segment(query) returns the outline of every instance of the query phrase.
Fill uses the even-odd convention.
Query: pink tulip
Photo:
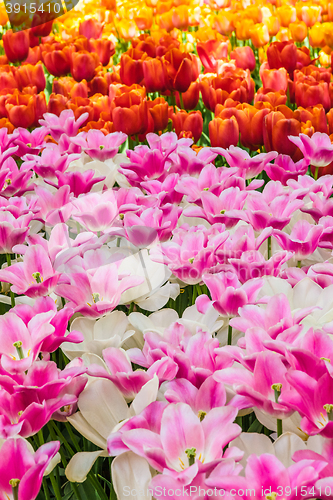
[[[31,212],[27,214],[16,217],[9,211],[0,211],[0,254],[11,253],[13,252],[13,248],[15,245],[24,243],[29,231],[29,225],[34,215]]]
[[[269,415],[277,419],[283,419],[289,417],[293,412],[294,408],[283,399],[282,395],[290,389],[290,385],[287,380],[288,371],[280,355],[270,351],[265,351],[257,354],[255,361],[253,370],[245,370],[236,365],[231,368],[227,368],[216,372],[213,377],[216,381],[231,384],[237,394],[231,401],[230,404],[239,408],[250,408],[254,407]],[[281,386],[281,393],[278,403],[275,399],[275,392],[272,386],[277,384]]]
[[[265,187],[262,193],[256,192],[249,194],[247,201],[247,209],[246,214],[250,223],[253,227],[255,231],[260,231],[270,226],[276,229],[282,229],[290,222],[292,214],[298,209],[303,206],[303,201],[294,199],[289,195],[284,193],[282,186],[279,182],[270,181]]]
[[[319,243],[323,230],[323,226],[319,225],[313,225],[305,220],[299,220],[294,226],[291,232],[290,236],[283,231],[275,230],[273,234],[279,245],[285,250],[290,251],[295,253],[295,259],[299,261],[308,257],[315,251]]]
[[[120,132],[116,132],[106,135],[101,131],[92,129],[87,132],[82,132],[71,139],[71,142],[81,147],[83,151],[93,159],[103,162],[114,157],[118,152],[119,146],[125,142],[127,138],[126,134]]]
[[[14,293],[27,295],[29,297],[39,297],[49,295],[55,288],[59,280],[60,276],[54,269],[47,251],[40,245],[34,245],[28,248],[24,256],[24,261],[19,263],[14,264],[4,269],[0,270],[0,280],[12,284],[11,288]]]
[[[221,224],[214,224],[209,230],[202,226],[195,226],[189,227],[186,223],[180,227],[174,230],[172,241],[166,242],[159,246],[155,246],[150,252],[150,256],[154,261],[166,264],[176,277],[185,283],[192,284],[200,283],[202,279],[202,275],[208,272],[217,265],[215,253],[223,244],[228,238],[228,232],[224,231],[224,226]]]
[[[129,357],[122,349],[110,347],[103,351],[103,357],[110,373],[98,365],[91,364],[88,369],[88,375],[107,378],[113,382],[123,394],[126,399],[131,400],[136,396],[144,385],[156,374],[161,382],[165,380],[172,380],[175,376],[179,366],[169,357],[163,357],[152,364],[147,371],[139,370],[133,371]]]
[[[201,419],[188,405],[181,403],[167,405],[161,415],[155,412],[155,407],[159,403],[152,403],[144,411],[147,420],[157,420],[160,416],[160,426],[155,430],[141,418],[141,422],[135,417],[124,424],[119,431],[111,434],[108,439],[108,451],[111,456],[118,454],[124,449],[128,449],[145,458],[151,466],[161,472],[167,468],[169,475],[176,478],[182,475],[182,471],[188,469],[188,474],[197,473],[198,469],[198,461],[208,466],[209,462],[220,461],[223,457],[227,458],[234,450],[227,450],[223,455],[223,448],[233,439],[239,435],[241,430],[239,426],[233,422],[237,414],[237,409],[230,406],[214,408],[207,413],[203,413]]]
[[[69,363],[63,371],[59,370],[54,362],[36,360],[26,372],[10,376],[7,372],[1,371],[0,378],[1,389],[0,394],[0,437],[5,438],[19,434],[23,437],[28,437],[38,432],[51,418],[61,421],[66,421],[66,417],[76,411],[76,403],[79,395],[88,381],[85,375],[86,369],[83,365],[83,361],[78,358],[74,361]]]
[[[263,280],[257,278],[247,281],[243,286],[239,281],[236,274],[233,272],[223,272],[225,271],[213,275],[205,274],[202,279],[211,293],[212,301],[205,295],[200,295],[196,300],[196,305],[200,313],[205,313],[212,302],[214,308],[222,315],[228,317],[238,315],[238,309],[246,304],[255,302],[257,296],[263,284]]]
[[[9,438],[2,446],[0,450],[0,500],[35,500],[41,487],[44,473],[51,460],[56,454],[60,446],[60,442],[56,441],[49,442],[43,445],[34,453],[23,438]]]
[[[289,179],[297,180],[299,176],[304,176],[307,172],[309,164],[309,161],[305,159],[302,159],[295,163],[288,155],[281,155],[281,154],[276,157],[274,164],[269,164],[265,166],[265,170],[269,177],[274,181],[280,181],[285,187]]]
[[[35,155],[29,154],[25,155],[24,160],[25,160],[22,166],[25,169],[33,169],[37,175],[43,178],[52,180],[56,178],[56,173],[58,172],[63,173],[68,167],[71,162],[79,158],[79,154],[66,154],[62,155],[57,147],[56,148],[53,144],[52,147],[48,147],[43,149],[41,155]]]
[[[303,460],[286,468],[276,456],[265,453],[259,456],[253,454],[248,457],[245,472],[245,477],[240,476],[220,474],[217,468],[206,481],[206,486],[212,488],[223,489],[227,492],[233,489],[236,491],[236,500],[243,500],[247,499],[246,492],[252,491],[256,500],[267,500],[267,496],[274,498],[281,495],[281,499],[287,496],[291,500],[295,500],[301,498],[312,498],[315,484],[320,472],[326,465],[324,461],[318,460]],[[299,491],[303,492],[301,497]]]
[[[73,110],[68,109],[61,112],[59,116],[52,113],[44,113],[43,119],[39,120],[39,124],[46,126],[50,131],[53,138],[58,141],[63,133],[70,137],[76,136],[79,130],[87,120],[89,113],[83,113],[76,121],[75,119]]]
[[[30,154],[35,155],[39,153],[40,149],[42,149],[46,135],[49,133],[48,129],[45,127],[39,127],[35,129],[31,132],[24,128],[19,127],[15,129],[14,134],[13,146],[20,146],[15,155],[20,158],[29,153]]]
[[[2,164],[0,170],[0,182],[1,196],[8,198],[12,196],[20,196],[30,189],[32,190],[35,186],[32,184],[28,184],[33,174],[33,170],[29,167],[23,166],[19,170],[15,161],[12,157],[8,157]],[[12,150],[7,150],[9,152]],[[0,161],[1,163],[1,156]]]
[[[288,137],[291,142],[298,146],[303,154],[305,159],[309,161],[310,164],[316,167],[324,167],[330,164],[333,160],[333,146],[329,137],[326,133],[316,132],[311,136],[311,139],[308,135],[301,133],[298,137],[290,136]]]
[[[237,187],[230,187],[217,196],[210,192],[203,192],[201,195],[202,208],[198,207],[191,207],[185,208],[183,214],[188,217],[198,217],[203,218],[212,224],[217,223],[221,223],[225,224],[226,228],[230,228],[236,225],[239,220],[247,220],[246,214],[243,208],[248,194],[246,191],[242,191]]]
[[[261,153],[252,157],[244,150],[238,147],[231,146],[227,149],[221,148],[212,148],[212,151],[224,157],[231,168],[237,168],[237,174],[246,179],[250,179],[260,174],[270,163],[274,159],[278,156],[278,152]]]
[[[117,205],[115,196],[113,190],[109,190],[102,193],[91,193],[81,196],[72,202],[74,207],[73,214],[72,213],[73,218],[85,226],[87,230],[95,232],[107,230],[118,215]]]
[[[234,258],[230,258],[229,261],[236,273],[239,280],[243,283],[251,279],[261,277],[267,275],[278,276],[281,270],[281,266],[290,259],[292,258],[293,254],[292,252],[276,252],[270,259],[266,261],[262,254],[258,251],[248,251],[243,253],[239,259]]]
[[[68,276],[70,284],[59,284],[56,289],[57,294],[69,300],[67,307],[72,308],[75,312],[79,312],[85,316],[93,318],[97,318],[111,311],[118,305],[122,293],[129,288],[142,284],[143,278],[132,276],[119,278],[116,264],[109,264],[86,272],[74,273]]]

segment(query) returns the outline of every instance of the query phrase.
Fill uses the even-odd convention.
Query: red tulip
[[[90,53],[84,50],[72,53],[71,68],[71,72],[73,77],[76,81],[80,81],[84,79],[88,81],[92,80],[95,74],[95,71],[99,64],[99,59],[97,53]]]
[[[10,29],[11,30],[7,30],[2,39],[5,52],[7,57],[10,62],[16,62],[25,60],[28,56],[30,44],[29,34],[28,30],[14,32]]]

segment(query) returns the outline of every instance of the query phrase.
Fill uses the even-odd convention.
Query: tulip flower
[[[310,138],[304,134],[300,134],[299,137],[292,136],[288,136],[289,140],[299,147],[302,152],[304,156],[313,166],[318,167],[323,167],[327,165],[333,161],[333,146],[328,135],[320,132],[317,132]]]
[[[107,230],[118,214],[118,211],[114,191],[110,190],[102,193],[91,193],[80,197],[76,200],[73,201],[74,209],[73,218],[81,223],[90,231],[94,231],[94,232]]]
[[[3,44],[6,55],[9,61],[14,62],[22,61],[26,59],[28,55],[29,49],[29,32],[26,30],[14,32],[10,29],[4,34],[3,39]]]
[[[49,295],[54,289],[60,277],[59,273],[55,272],[51,263],[50,258],[46,250],[40,245],[33,245],[27,249],[24,258],[24,262],[14,264],[7,268],[0,270],[0,280],[12,284],[12,292],[19,294],[25,294],[30,297],[37,297]]]
[[[96,39],[100,38],[103,30],[103,25],[94,19],[90,18],[80,23],[79,30],[79,34],[84,36],[89,39],[91,38]]]
[[[305,220],[299,220],[294,226],[291,232],[290,236],[283,231],[275,230],[273,234],[281,247],[285,250],[295,252],[295,259],[298,261],[308,258],[316,249],[323,231],[323,226],[319,225],[313,225]]]
[[[94,52],[90,53],[84,50],[72,53],[71,66],[71,72],[74,79],[79,82],[84,79],[88,81],[92,80],[95,74],[96,69],[99,64],[99,59],[98,55]]]
[[[276,181],[280,181],[283,185],[287,185],[287,181],[290,179],[298,179],[299,176],[305,175],[308,169],[309,160],[303,159],[295,163],[288,155],[283,155],[281,154],[275,159],[274,164],[270,164],[266,165],[265,170],[267,174],[272,180]]]
[[[237,146],[239,139],[239,129],[238,124],[236,119],[233,115],[230,119],[223,119],[218,117],[209,122],[209,134],[211,145],[214,147],[218,147],[227,148],[231,146]]]
[[[189,284],[193,284],[200,283],[203,274],[216,266],[217,262],[215,252],[228,238],[228,233],[223,230],[223,225],[217,224],[212,226],[210,230],[206,230],[203,226],[194,226],[190,228],[187,224],[173,231],[173,237],[172,241],[164,243],[159,247],[155,247],[149,252],[153,260],[158,262],[165,263],[173,273],[176,276],[182,281]]]
[[[86,370],[81,359],[77,358],[74,362],[69,363],[63,371],[57,368],[56,362],[36,360],[26,372],[11,377],[5,372],[1,377],[2,390],[0,392],[1,405],[0,410],[0,437],[6,437],[19,434],[23,437],[28,437],[36,433],[52,418],[59,421],[63,421],[76,410],[76,403],[79,395],[87,383],[87,379],[85,375]]]
[[[66,110],[60,113],[59,117],[51,113],[45,113],[45,114],[42,120],[40,120],[40,124],[46,126],[50,130],[53,137],[57,142],[63,133],[67,134],[69,137],[76,136],[78,132],[80,127],[85,123],[88,117],[88,113],[82,114],[76,121],[74,117],[74,112],[71,110]]]
[[[201,295],[197,298],[196,303],[198,309],[201,313],[205,312],[211,303],[212,303],[214,308],[222,315],[228,317],[238,315],[238,309],[244,305],[255,301],[263,282],[261,279],[252,279],[248,281],[243,285],[239,283],[237,276],[234,272],[229,271],[227,272],[221,272],[214,275],[205,274],[202,279],[209,289],[212,297],[212,302],[208,297],[207,295]]]
[[[233,50],[231,51],[230,55],[230,59],[234,59],[236,63],[237,67],[244,69],[249,69],[251,73],[255,68],[256,64],[255,57],[252,49],[248,46],[243,46],[245,47],[237,47]]]
[[[37,89],[37,94],[45,89],[46,83],[45,77],[42,64],[38,64],[34,66],[30,64],[26,64],[18,68],[16,72],[16,77],[18,81],[21,88],[35,85]]]
[[[66,46],[58,50],[54,48],[50,47],[46,50],[42,52],[43,61],[49,73],[57,77],[65,76],[70,72],[70,68],[71,52],[70,48]]]
[[[294,157],[297,153],[297,147],[288,140],[290,135],[299,135],[301,131],[301,126],[299,122],[292,118],[288,119],[280,112],[272,112],[266,116],[265,115],[263,132],[264,142],[266,151],[276,151],[281,154],[286,154],[292,157],[295,161]]]
[[[172,113],[171,118],[176,132],[179,138],[185,133],[187,137],[193,137],[194,142],[197,143],[202,135],[203,125],[203,120],[202,115],[200,111],[192,111],[187,114],[185,110],[181,110],[176,113]]]
[[[1,497],[14,500],[35,500],[41,487],[44,474],[51,461],[58,451],[61,443],[55,440],[42,445],[35,453],[27,441],[21,438],[9,438],[2,446],[0,450],[0,477]]]
[[[56,293],[69,300],[68,307],[73,308],[75,312],[80,312],[88,317],[95,318],[112,311],[118,304],[122,293],[127,289],[142,283],[144,279],[133,276],[119,278],[116,264],[108,264],[87,272],[73,273],[69,276],[70,284],[59,284],[57,288]]]
[[[219,474],[218,467],[205,482],[209,488],[217,488],[223,491],[239,491],[244,494],[237,494],[240,499],[246,499],[246,490],[254,492],[255,498],[263,500],[268,496],[278,496],[280,491],[286,492],[290,491],[289,495],[290,500],[296,500],[298,497],[297,490],[304,492],[304,498],[311,498],[311,489],[313,491],[320,472],[326,465],[324,461],[318,460],[303,460],[286,468],[279,459],[272,455],[265,453],[258,457],[254,453],[248,457],[245,473],[245,477],[234,475],[229,475]]]
[[[231,145],[228,149],[216,148],[212,149],[213,152],[217,153],[226,158],[228,163],[231,168],[238,168],[238,174],[243,177],[243,176],[247,179],[251,179],[252,177],[256,177],[262,170],[266,170],[272,160],[278,156],[276,152],[266,153],[262,153],[255,156],[251,158],[249,154],[241,148]]]
[[[155,413],[156,429],[151,424],[141,429],[139,421],[136,426],[135,417],[123,425],[118,432],[111,433],[108,439],[108,451],[111,456],[120,454],[118,449],[130,449],[147,460],[150,465],[161,472],[165,469],[171,471],[169,475],[175,478],[181,475],[183,471],[187,469],[188,474],[197,475],[199,462],[206,464],[214,460],[222,461],[223,453],[223,447],[241,432],[238,425],[232,423],[237,413],[237,408],[227,407],[213,408],[204,417],[202,422],[189,406],[183,403],[169,405]],[[141,415],[143,425],[145,420],[151,419],[150,414],[157,407],[157,403],[151,403]],[[171,442],[169,436],[172,428],[175,439]],[[221,424],[224,432],[219,431]],[[121,443],[121,447],[117,444],[117,440]],[[224,456],[228,457],[228,450]]]
[[[212,224],[217,223],[225,224],[228,229],[236,225],[239,220],[246,218],[245,212],[242,210],[248,194],[246,191],[240,191],[239,187],[231,187],[221,192],[220,196],[217,196],[210,192],[203,192],[201,196],[202,208],[198,207],[189,207],[184,210],[183,214],[188,217],[198,217],[203,218]]]

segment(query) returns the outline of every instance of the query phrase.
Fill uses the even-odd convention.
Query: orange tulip
[[[189,138],[193,138],[195,144],[199,140],[202,134],[203,128],[203,119],[200,111],[192,111],[188,114],[185,110],[181,110],[176,113],[172,113],[171,117],[176,134],[180,137],[185,136]]]
[[[68,47],[64,46],[63,48],[59,50],[55,49],[50,45],[42,47],[46,50],[42,50],[42,56],[43,62],[47,69],[49,73],[57,77],[64,76],[70,72],[70,62],[72,53],[74,49],[73,47]]]
[[[327,118],[325,112],[325,110],[321,104],[312,107],[308,107],[305,109],[299,106],[294,112],[294,117],[299,121],[305,123],[310,120],[310,122],[316,132],[328,133],[328,127]]]
[[[290,156],[294,159],[297,154],[299,155],[299,150],[288,138],[289,135],[298,136],[301,132],[301,127],[300,122],[293,118],[287,119],[283,113],[278,111],[279,112],[272,112],[267,115],[264,120],[263,136],[265,148],[267,152],[272,151],[276,151],[280,154],[285,154]]]
[[[297,48],[293,42],[288,41],[284,42],[274,42],[268,47],[267,52],[267,61],[270,69],[274,69],[285,68],[291,75],[296,68],[297,62]]]
[[[38,95],[20,94],[18,91],[6,100],[5,108],[10,122],[16,127],[22,127],[27,128],[33,125],[38,125],[38,120],[41,119],[46,110],[46,102],[44,92]]]
[[[319,82],[314,80],[311,78],[304,77],[304,79],[299,81],[295,82],[295,98],[297,106],[307,107],[309,106],[313,106],[318,104],[322,104],[324,108],[328,111],[331,106],[328,83],[323,81]]]
[[[308,28],[304,21],[297,21],[299,22],[291,23],[289,26],[290,31],[292,37],[295,42],[302,42],[307,36],[308,32]]]
[[[231,118],[223,119],[218,117],[213,119],[209,124],[209,136],[212,147],[220,147],[227,148],[232,145],[237,146],[239,139],[239,127],[236,119],[233,115]]]
[[[254,103],[261,102],[266,102],[270,103],[273,108],[280,105],[285,104],[286,104],[287,100],[287,96],[285,91],[281,89],[282,90],[277,90],[273,92],[272,92],[270,88],[259,88],[254,98]]]
[[[73,77],[76,81],[80,81],[84,79],[88,81],[92,80],[95,74],[95,71],[99,64],[99,59],[97,53],[90,53],[86,51],[82,50],[82,51],[72,53],[71,66],[71,72]]]
[[[226,11],[220,11],[215,17],[214,19],[213,28],[217,30],[220,34],[227,36],[231,34],[234,29],[234,25],[233,23],[234,19],[234,15],[232,12]]]
[[[152,101],[147,101],[148,110],[149,112],[149,117],[152,119],[153,125],[152,133],[153,132],[163,131],[167,127],[168,123],[168,103],[162,98],[158,98]]]
[[[44,72],[42,64],[38,64],[35,66],[30,65],[29,63],[18,68],[16,72],[16,78],[19,83],[21,89],[28,86],[36,86],[37,94],[45,89],[46,83]]]
[[[286,92],[288,88],[288,74],[285,68],[280,68],[278,69],[264,69],[260,71],[260,75],[263,85],[264,90],[268,88],[271,90],[276,91],[282,90]]]
[[[142,134],[146,132],[148,124],[148,110],[147,101],[143,101],[138,105],[136,104],[129,107],[115,107],[112,112],[112,120],[116,131],[120,131],[125,133],[130,136],[138,134]]]
[[[315,23],[315,25],[310,28],[309,31],[309,42],[311,46],[315,48],[324,47],[326,43],[325,44],[324,30],[321,23]]]
[[[67,105],[68,98],[62,95],[52,93],[49,98],[48,104],[47,111],[56,115],[59,116],[61,112],[67,108],[66,103]]]
[[[236,34],[236,38],[240,40],[246,40],[251,38],[251,29],[254,27],[254,23],[252,19],[243,18],[241,21],[235,22]]]

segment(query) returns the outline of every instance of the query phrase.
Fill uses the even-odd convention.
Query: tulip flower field
[[[0,500],[333,500],[333,0],[84,0],[58,3],[9,1],[0,4]],[[46,6],[58,15],[45,15]]]

